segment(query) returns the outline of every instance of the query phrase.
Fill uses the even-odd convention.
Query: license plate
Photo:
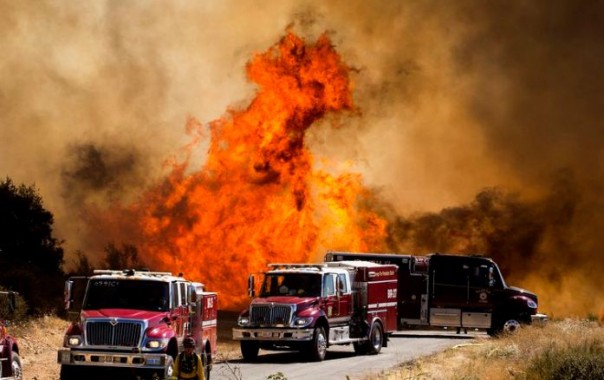
[[[269,338],[273,337],[273,334],[271,332],[260,332],[259,336],[265,338]]]
[[[101,356],[100,359],[101,362],[110,363],[114,362],[113,361],[113,356]]]

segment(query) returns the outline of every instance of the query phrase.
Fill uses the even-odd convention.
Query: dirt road
[[[253,363],[244,363],[239,354],[237,359],[217,364],[212,373],[212,380],[233,380],[237,379],[254,380],[266,379],[272,374],[275,379],[280,372],[288,380],[322,379],[327,380],[355,380],[368,379],[401,363],[438,352],[450,347],[477,339],[487,339],[486,334],[472,332],[467,335],[458,335],[453,332],[415,331],[394,334],[387,347],[382,349],[381,354],[375,355],[355,356],[352,346],[334,346],[329,349],[325,360],[319,363],[305,362],[298,352],[281,352],[261,351],[258,360]]]

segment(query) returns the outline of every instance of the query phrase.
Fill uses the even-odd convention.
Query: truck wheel
[[[516,332],[521,327],[521,323],[515,319],[508,319],[503,322],[498,323],[495,327],[487,329],[487,334],[490,336],[496,336],[500,334],[512,334]]]
[[[19,356],[16,352],[12,352],[11,370],[15,380],[23,380],[23,376],[21,360]]]
[[[327,340],[324,328],[320,326],[315,328],[309,352],[310,358],[313,361],[323,361],[326,355],[327,347]]]
[[[172,356],[168,355],[166,361],[166,368],[164,372],[164,376],[163,379],[171,379],[173,375],[174,371],[174,359]]]
[[[381,350],[383,343],[383,339],[384,339],[382,327],[380,323],[374,322],[371,329],[369,333],[366,349],[367,353],[373,355],[378,354]]]
[[[202,362],[204,373],[205,380],[210,380],[210,354],[206,351],[204,350],[201,357],[202,358]]]
[[[257,359],[260,347],[259,348],[259,343],[255,341],[246,341],[242,340],[240,343],[242,356],[245,361],[253,361]]]
[[[510,334],[515,333],[519,328],[520,330],[521,325],[519,321],[514,319],[509,319],[503,324],[502,328],[502,332],[506,334]]]

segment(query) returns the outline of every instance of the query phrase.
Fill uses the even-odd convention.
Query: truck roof
[[[349,260],[345,261],[326,262],[313,264],[296,263],[292,264],[277,263],[279,264],[269,264],[270,272],[288,273],[297,272],[295,273],[306,272],[310,273],[341,272],[354,268],[366,267],[371,268],[379,267],[385,265],[369,261],[357,260]]]
[[[269,264],[270,269],[271,267],[270,273],[298,273],[302,272],[309,273],[315,273],[319,274],[327,272],[327,271],[332,272],[337,272],[344,271],[344,269],[341,269],[334,265],[329,265],[332,263],[318,263],[314,264],[302,263],[275,263],[273,264]]]
[[[363,267],[379,267],[385,265],[385,264],[380,264],[375,262],[362,260],[341,260],[343,261],[329,262],[329,266],[332,267],[337,267],[341,266],[348,267],[356,267],[354,268]]]
[[[106,278],[126,280],[145,280],[166,282],[183,281],[188,281],[181,275],[176,276],[169,272],[154,272],[143,270],[123,269],[125,270],[114,270],[110,269],[108,270],[94,270],[93,275],[90,279],[101,279]]]

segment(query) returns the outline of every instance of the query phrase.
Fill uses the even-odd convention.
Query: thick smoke
[[[604,144],[601,122],[604,118],[604,64],[604,6],[599,2],[419,1],[246,1],[148,3],[144,1],[77,3],[48,1],[0,3],[0,175],[40,188],[46,206],[55,214],[58,238],[65,239],[68,253],[80,248],[94,258],[107,243],[79,223],[90,207],[102,208],[133,198],[165,173],[163,163],[190,142],[184,126],[191,115],[204,124],[221,116],[230,105],[247,104],[255,89],[245,80],[245,63],[253,54],[275,43],[290,24],[310,40],[327,30],[346,63],[355,68],[355,102],[362,114],[340,122],[341,129],[328,128],[331,120],[312,128],[307,140],[315,154],[352,163],[381,197],[392,221],[390,247],[403,251],[483,251],[499,260],[510,282],[539,292],[544,310],[559,315],[599,312],[597,279],[604,265],[600,232],[603,226]]]

